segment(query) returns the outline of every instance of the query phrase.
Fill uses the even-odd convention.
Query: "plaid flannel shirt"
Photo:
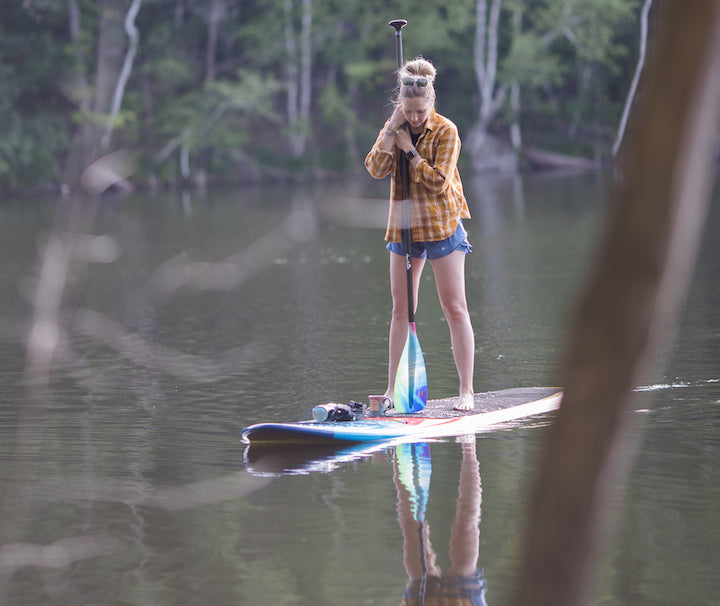
[[[409,165],[409,192],[413,241],[418,242],[443,240],[454,233],[461,218],[471,218],[457,166],[461,144],[456,125],[451,121],[432,110],[427,119],[423,130],[415,146],[420,156],[416,169]],[[376,180],[391,174],[391,191],[388,221],[385,239],[391,242],[401,242],[402,212],[402,185],[400,173],[400,159],[403,152],[396,147],[390,153],[382,150],[382,140],[389,121],[384,126],[365,160],[366,169]]]

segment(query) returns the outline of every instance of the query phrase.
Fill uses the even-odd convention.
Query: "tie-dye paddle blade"
[[[398,368],[394,388],[394,397],[393,404],[396,411],[404,413],[413,413],[422,410],[427,403],[428,393],[426,371],[423,357],[416,331],[414,321],[408,326],[408,335]]]
[[[430,447],[428,443],[396,444],[396,455],[398,467],[399,479],[408,491],[410,498],[411,511],[415,520],[422,523],[425,519],[428,500],[432,468],[430,452]]]

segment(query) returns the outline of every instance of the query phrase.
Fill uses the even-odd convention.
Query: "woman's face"
[[[401,99],[401,103],[404,115],[407,121],[410,125],[413,132],[418,132],[424,124],[432,108],[432,100],[422,97],[414,97],[412,98],[405,98]]]

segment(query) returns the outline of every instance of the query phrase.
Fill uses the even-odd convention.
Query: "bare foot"
[[[474,398],[472,394],[466,394],[459,397],[457,402],[455,406],[454,405],[454,410],[463,411],[470,411],[474,409]]]

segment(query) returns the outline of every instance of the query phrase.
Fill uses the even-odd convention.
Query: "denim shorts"
[[[448,238],[439,241],[417,242],[413,242],[411,248],[411,257],[416,258],[427,258],[431,260],[441,258],[457,250],[463,251],[466,255],[472,251],[472,247],[467,239],[467,233],[460,220],[455,233]],[[401,255],[405,255],[405,250],[404,243],[400,243],[388,242],[386,248],[391,252]]]

